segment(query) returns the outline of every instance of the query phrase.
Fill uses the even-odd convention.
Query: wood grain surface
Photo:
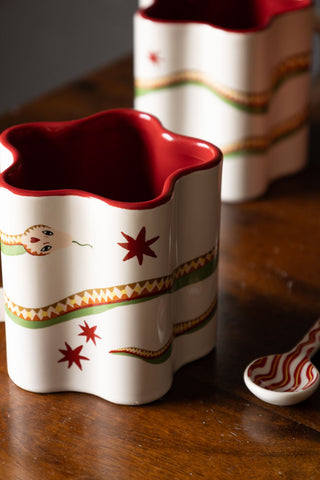
[[[242,379],[244,369],[251,360],[264,354],[286,351],[292,347],[320,315],[320,170],[316,160],[320,143],[320,125],[312,125],[310,164],[303,173],[274,182],[264,197],[256,201],[237,205],[223,205],[221,225],[220,284],[218,319],[218,347],[206,357],[184,367],[176,374],[172,388],[164,398],[149,405],[138,407],[119,406],[90,395],[76,393],[36,394],[24,391],[13,384],[7,375],[5,353],[5,327],[0,323],[0,480],[122,480],[163,479],[318,480],[320,476],[320,391],[303,403],[292,407],[280,407],[268,405],[254,397],[246,388]],[[0,130],[17,123],[45,120],[66,120],[83,117],[104,109],[132,106],[132,58],[127,58],[0,118]],[[320,356],[314,356],[314,363],[320,368]]]

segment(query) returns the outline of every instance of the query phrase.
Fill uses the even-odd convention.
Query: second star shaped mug
[[[150,5],[136,13],[134,21],[135,29],[134,53],[135,107],[157,116],[166,127],[179,133],[204,139],[218,145],[225,156],[222,179],[222,201],[236,202],[256,198],[263,194],[272,180],[299,171],[305,166],[307,159],[311,50],[314,14],[312,0],[226,0],[222,2],[209,0],[156,0],[150,3],[141,1],[141,5]]]

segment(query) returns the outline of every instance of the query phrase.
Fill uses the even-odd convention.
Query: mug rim
[[[25,123],[9,127],[0,134],[0,144],[11,152],[13,159],[12,163],[0,174],[0,188],[4,188],[14,194],[21,196],[43,197],[64,196],[78,196],[88,198],[95,198],[115,207],[132,210],[141,210],[154,208],[169,201],[172,196],[176,182],[182,177],[191,173],[216,167],[222,162],[223,155],[220,149],[211,143],[204,140],[177,134],[163,127],[160,121],[155,116],[134,109],[126,108],[120,108],[103,111],[83,118],[68,121],[38,122]],[[163,137],[168,136],[175,142],[192,147],[196,145],[210,150],[210,158],[203,160],[194,166],[188,166],[174,170],[168,175],[163,183],[162,191],[157,195],[150,199],[141,201],[125,201],[112,199],[83,189],[71,188],[41,189],[35,189],[21,188],[10,184],[6,179],[7,174],[23,161],[17,148],[13,146],[9,139],[11,133],[23,129],[47,130],[47,131],[56,127],[63,128],[74,129],[89,122],[99,120],[111,115],[120,116],[124,116],[135,121],[138,119],[149,123],[148,128],[154,130],[155,134]]]
[[[265,20],[259,24],[255,26],[247,28],[230,28],[221,26],[217,23],[213,23],[213,22],[188,19],[167,19],[154,17],[148,14],[153,8],[154,4],[144,8],[140,8],[137,10],[135,15],[139,16],[144,19],[155,23],[171,25],[182,24],[190,24],[205,25],[227,33],[240,34],[246,34],[263,32],[270,28],[276,18],[284,15],[315,8],[315,0],[302,0],[300,4],[290,8],[285,8],[284,6],[276,13],[266,15]]]

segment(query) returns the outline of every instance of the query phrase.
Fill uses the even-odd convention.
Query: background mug
[[[230,0],[225,2],[156,0],[147,8],[139,10],[135,16],[134,68],[135,84],[135,108],[152,113],[168,128],[179,133],[204,139],[218,145],[224,153],[224,162],[222,180],[222,200],[235,202],[255,198],[263,194],[272,180],[301,170],[306,164],[308,151],[309,131],[310,84],[312,64],[312,39],[314,28],[314,16],[313,5],[310,0],[287,0],[280,2],[261,0],[241,2]]]

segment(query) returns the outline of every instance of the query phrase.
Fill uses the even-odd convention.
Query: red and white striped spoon
[[[255,360],[248,365],[244,373],[244,381],[249,390],[260,399],[266,402],[277,405],[292,405],[301,402],[311,395],[319,387],[320,377],[319,372],[309,359],[313,356],[320,347],[320,317],[313,326],[302,339],[293,349],[286,353],[265,356]]]

